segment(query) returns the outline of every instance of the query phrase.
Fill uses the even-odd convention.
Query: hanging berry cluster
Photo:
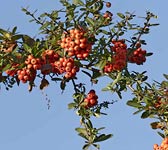
[[[98,97],[95,92],[95,90],[90,90],[85,99],[84,100],[85,104],[85,108],[90,108],[96,105],[97,105],[98,101],[98,99],[97,101]]]
[[[137,49],[131,53],[129,57],[128,56],[128,60],[132,63],[137,63],[135,64],[139,65],[143,64],[146,60],[146,50],[142,50],[142,48],[139,48]]]
[[[88,39],[85,34],[86,32],[82,29],[72,29],[68,31],[70,32],[69,33],[65,33],[63,38],[61,40],[61,48],[63,48],[68,55],[69,56],[75,56],[80,59],[84,59],[88,56],[90,51],[91,51],[92,45],[93,44],[89,43]]]
[[[115,71],[120,71],[126,66],[127,60],[127,46],[124,42],[124,40],[120,40],[116,41],[112,41],[112,42],[114,45],[114,47],[113,45],[111,49],[112,53],[112,60],[111,62],[107,62],[107,63],[104,68],[104,72],[109,73]]]
[[[167,137],[165,138],[164,138],[160,146],[158,144],[154,144],[153,149],[154,150],[168,150],[168,137]]]

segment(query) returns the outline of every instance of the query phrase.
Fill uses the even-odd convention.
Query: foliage
[[[156,81],[152,84],[147,81],[146,71],[140,73],[135,71],[131,71],[129,66],[132,64],[139,66],[144,64],[148,56],[153,54],[143,49],[147,42],[141,37],[150,33],[151,27],[159,25],[151,20],[157,18],[152,12],[146,12],[146,16],[138,18],[134,13],[127,12],[114,14],[109,11],[112,3],[101,0],[73,0],[72,3],[66,0],[59,0],[63,7],[61,10],[55,10],[50,13],[44,13],[36,18],[36,11],[32,13],[26,8],[22,9],[24,13],[32,18],[29,22],[35,22],[40,26],[39,29],[40,38],[36,39],[24,34],[16,34],[17,26],[10,30],[0,29],[0,83],[4,85],[7,90],[13,87],[14,83],[18,85],[28,83],[29,87],[28,90],[31,91],[36,84],[36,77],[41,80],[39,87],[41,91],[48,86],[50,81],[54,81],[60,84],[60,88],[63,92],[71,81],[74,89],[73,97],[73,101],[68,105],[69,109],[75,109],[80,118],[81,127],[76,128],[78,135],[85,139],[85,144],[82,149],[87,149],[91,146],[100,149],[98,142],[104,141],[112,137],[112,134],[105,134],[100,132],[104,127],[98,128],[94,127],[91,120],[94,117],[106,114],[102,112],[102,108],[107,108],[115,101],[106,101],[99,104],[98,96],[95,90],[91,89],[88,94],[84,83],[78,79],[78,71],[87,76],[92,84],[97,84],[100,77],[107,77],[111,79],[111,82],[101,90],[106,91],[110,91],[117,94],[120,100],[123,98],[123,92],[131,91],[133,96],[132,99],[127,101],[127,105],[138,109],[134,114],[141,113],[141,118],[154,118],[158,120],[151,123],[152,129],[159,129],[164,132],[157,132],[164,137],[168,136],[168,75],[164,74],[165,80],[160,83]],[[143,24],[137,24],[137,18],[141,20]],[[48,81],[46,77],[48,77],[52,80]],[[103,8],[106,8],[105,13]]]

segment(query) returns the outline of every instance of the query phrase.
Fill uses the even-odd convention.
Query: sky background
[[[2,85],[0,92],[0,150],[55,150],[76,149],[80,150],[84,142],[75,132],[74,128],[80,126],[78,117],[73,110],[67,110],[67,104],[71,102],[72,89],[70,84],[66,89],[66,90],[62,96],[58,85],[51,83],[49,87],[45,90],[43,92],[36,88],[29,94],[27,85],[20,84],[20,88],[16,86],[7,92]],[[101,143],[101,150],[110,150],[114,149],[119,150],[152,150],[153,144],[156,143],[160,144],[162,139],[157,135],[156,131],[152,130],[149,124],[151,121],[150,119],[142,120],[139,115],[133,116],[134,109],[125,105],[126,101],[130,98],[128,94],[124,94],[124,99],[114,104],[106,111],[109,115],[94,120],[96,127],[100,127],[104,126],[107,128],[102,132],[114,134],[114,137],[107,141]],[[167,7],[168,3],[166,0],[158,1],[134,0],[113,0],[111,9],[112,13],[129,11],[134,12],[139,16],[143,16],[148,9],[150,11],[159,16],[158,19],[152,21],[160,23],[161,26],[153,27],[150,34],[145,37],[148,44],[142,48],[154,53],[154,55],[148,58],[146,63],[142,66],[132,66],[133,71],[141,71],[148,70],[149,81],[155,80],[160,81],[163,79],[162,73],[168,73],[167,66],[168,62],[167,57],[167,48],[168,22],[167,17],[168,11]],[[26,16],[21,10],[21,7],[25,7],[29,6],[31,11],[32,10],[38,9],[38,14],[45,12],[51,12],[51,10],[60,9],[59,1],[53,0],[1,0],[0,18],[0,28],[13,28],[14,26],[18,26],[18,32],[27,34],[32,36],[36,36],[38,32],[38,26],[33,23],[29,23],[30,17]],[[92,87],[88,84],[88,90],[93,87],[99,94],[100,101],[107,99],[115,99],[115,96],[108,92],[101,92],[101,90],[109,81],[103,78],[104,79],[100,79],[99,84]],[[51,108],[47,110],[47,98],[51,99]],[[79,76],[83,80],[88,79],[83,76]]]

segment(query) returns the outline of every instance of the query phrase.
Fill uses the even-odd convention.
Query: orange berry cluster
[[[79,70],[79,66],[78,68],[75,64],[75,62],[73,58],[67,58],[63,57],[65,58],[60,58],[59,60],[54,63],[54,68],[55,72],[60,73],[58,74],[62,74],[65,73],[64,77],[70,79],[68,78],[72,78],[76,76],[76,72],[80,71]]]
[[[113,41],[111,42],[115,45],[113,46],[112,47],[113,56],[112,54],[112,60],[111,62],[107,62],[107,63],[104,68],[104,72],[109,73],[113,71],[120,71],[126,66],[127,58],[127,46],[124,42],[123,40],[119,40],[117,41]]]
[[[85,99],[84,100],[85,104],[86,102],[85,108],[90,108],[96,105],[97,105],[98,101],[98,99],[97,101],[98,97],[95,92],[95,90],[90,90]]]
[[[13,65],[12,63],[11,69],[9,69],[5,71],[7,75],[8,74],[10,76],[12,76],[16,75],[18,69],[16,68],[20,65],[16,63],[14,63]]]
[[[26,83],[28,81],[34,81],[34,80],[36,76],[36,70],[34,69],[29,69],[25,67],[26,68],[23,68],[17,71],[18,79],[24,83]]]
[[[90,51],[91,51],[92,45],[92,44],[88,42],[88,38],[86,37],[85,36],[85,31],[82,29],[72,29],[68,31],[70,32],[69,33],[65,33],[65,38],[64,36],[61,40],[61,48],[62,48],[67,52],[68,56],[75,56],[80,59],[84,59],[88,56]]]
[[[42,63],[41,69],[41,73],[46,75],[47,74],[52,73],[50,72],[57,73],[58,73],[58,70],[55,70],[54,63],[59,60],[60,57],[58,53],[53,50],[47,49],[49,50],[45,50],[42,54],[41,65]]]
[[[136,50],[131,53],[133,54],[130,54],[129,58],[128,56],[128,60],[132,63],[137,63],[135,64],[139,65],[143,64],[146,60],[146,50],[142,50],[142,48],[140,48],[136,49]]]
[[[34,58],[34,56],[32,55],[28,55],[27,59],[25,61],[26,66],[28,69],[32,69],[37,70],[41,69],[41,60],[38,58]]]
[[[167,137],[165,138],[164,138],[160,146],[158,144],[154,144],[153,149],[154,150],[168,150],[168,137]]]

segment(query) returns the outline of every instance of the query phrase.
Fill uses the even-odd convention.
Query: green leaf
[[[98,144],[93,144],[93,146],[97,148],[99,150],[100,149],[100,145]]]
[[[96,65],[95,63],[95,67],[98,67],[102,70],[106,64],[108,62],[104,59],[100,60]]]
[[[28,46],[33,47],[35,43],[35,40],[29,36],[27,35],[23,35],[22,38],[23,42],[28,45]]]
[[[75,128],[75,130],[79,133],[77,134],[81,134],[84,135],[86,138],[87,136],[87,132],[85,128]]]
[[[142,113],[141,118],[144,119],[149,117],[150,115],[149,111],[146,111]]]
[[[156,132],[163,138],[165,138],[165,135],[162,133],[160,132]]]
[[[17,29],[16,25],[12,30],[12,34],[15,34]]]
[[[80,0],[73,0],[73,4],[78,5],[78,4],[82,6],[84,6],[84,3]]]
[[[3,72],[9,69],[10,67],[11,69],[11,64],[7,64],[2,70],[2,72]]]
[[[88,150],[88,149],[90,146],[90,144],[85,144],[82,149],[84,150]]]
[[[68,109],[73,109],[76,105],[76,103],[69,103],[68,105]]]
[[[93,19],[89,17],[88,18],[87,16],[86,21],[89,25],[94,26],[94,24],[95,24]]]
[[[110,134],[106,135],[105,134],[101,134],[101,135],[95,138],[94,143],[104,141],[112,137],[114,135]]]
[[[50,21],[49,23],[48,21],[44,23],[40,28],[40,30],[44,30],[46,28],[50,25]]]
[[[146,56],[150,56],[154,54],[151,52],[150,52],[146,54]]]
[[[168,81],[168,75],[167,74],[163,74],[163,75]]]
[[[142,106],[142,105],[134,101],[130,100],[131,101],[127,101],[127,105],[133,107],[137,108],[141,108]]]
[[[66,84],[65,80],[64,82],[63,80],[60,84],[60,86],[61,90],[65,90]]]
[[[62,79],[60,78],[55,77],[55,78],[50,79],[53,81],[62,81]]]
[[[92,77],[90,73],[86,71],[82,70],[83,74],[84,73],[91,78]]]
[[[123,19],[125,18],[125,15],[121,13],[117,13],[118,16]]]

